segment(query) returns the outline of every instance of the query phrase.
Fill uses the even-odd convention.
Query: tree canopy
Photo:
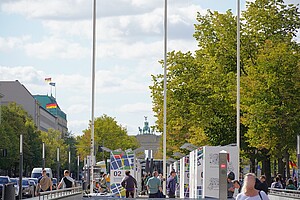
[[[103,145],[108,148],[112,150],[119,149],[125,150],[130,148],[135,150],[138,146],[138,143],[135,137],[132,137],[127,134],[127,130],[123,127],[117,123],[115,119],[104,114],[104,115],[95,119],[94,128],[96,159],[97,161],[102,160],[102,153],[97,152],[98,148],[97,147]],[[91,154],[90,153],[91,129],[91,123],[88,129],[84,130],[84,134],[82,136],[78,136],[76,140],[78,141],[77,146],[78,153],[82,159],[83,158]],[[104,157],[108,158],[109,156],[106,152]]]
[[[300,14],[298,8],[294,5],[288,5],[282,0],[271,1],[265,0],[257,0],[253,2],[247,2],[246,10],[242,12],[241,31],[241,123],[242,150],[251,154],[253,147],[269,155],[283,156],[290,150],[295,148],[296,136],[299,132],[300,122],[298,114],[300,106],[299,95],[300,59],[299,42],[295,41],[295,36],[300,26]],[[206,14],[202,15],[198,13],[194,36],[199,48],[194,52],[169,52],[167,59],[167,147],[169,157],[175,151],[179,151],[179,147],[185,142],[189,142],[198,146],[205,145],[223,145],[236,143],[236,30],[236,18],[230,10],[224,13],[208,10]],[[163,121],[163,74],[152,75],[153,83],[150,87],[153,101],[153,109],[157,117],[156,123],[158,130],[162,131]]]

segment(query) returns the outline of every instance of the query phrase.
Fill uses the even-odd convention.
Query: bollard
[[[3,185],[2,198],[4,200],[15,200],[16,196],[15,198],[15,190],[14,185],[13,183],[10,183]]]
[[[227,200],[227,152],[223,150],[219,152],[219,200]]]

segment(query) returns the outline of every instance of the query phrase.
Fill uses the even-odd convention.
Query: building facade
[[[59,107],[54,97],[46,95],[37,95],[33,96],[27,89],[24,85],[23,85],[17,80],[15,81],[0,81],[0,92],[2,96],[0,103],[7,106],[10,102],[14,102],[19,105],[23,107],[23,108],[32,118],[38,129],[47,132],[50,128],[55,130],[59,130],[62,134],[63,137],[68,131],[67,126],[67,119],[66,115]],[[47,108],[47,104],[56,105],[56,108]]]

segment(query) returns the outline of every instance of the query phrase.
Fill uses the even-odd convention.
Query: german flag
[[[46,104],[46,109],[50,109],[57,108],[57,104],[55,103],[48,103],[50,104]]]

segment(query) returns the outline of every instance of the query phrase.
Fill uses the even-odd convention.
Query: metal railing
[[[78,187],[68,188],[64,189],[54,190],[50,191],[42,192],[39,193],[39,200],[50,199],[57,199],[62,197],[66,197],[75,195],[83,193],[82,192],[82,187],[80,186]]]
[[[273,188],[269,188],[269,194],[272,195],[276,196],[285,197],[296,199],[300,199],[300,190],[295,190],[283,189]]]

